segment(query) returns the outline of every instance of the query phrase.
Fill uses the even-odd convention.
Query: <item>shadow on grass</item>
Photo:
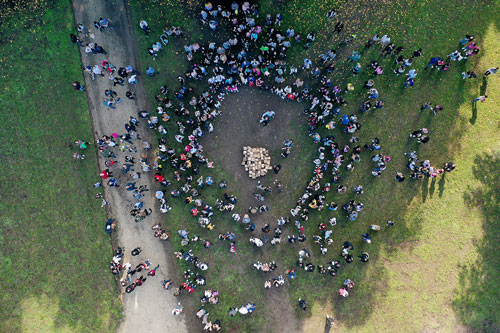
[[[431,198],[432,198],[435,191],[436,181],[437,183],[437,178],[433,178],[431,181],[431,184],[429,188],[429,194]]]
[[[486,93],[488,82],[486,77],[484,76],[483,75],[482,82],[482,86],[481,84],[479,95],[484,95]]]
[[[472,102],[472,115],[469,121],[472,125],[474,125],[477,119],[477,102]],[[479,95],[480,96],[481,96],[485,95],[487,88],[488,83],[486,77],[483,76],[482,80],[482,84],[480,88]]]
[[[429,194],[429,178],[425,177],[423,181],[422,182],[422,202],[426,202],[428,194]]]
[[[368,174],[366,177],[357,177],[362,181],[367,193],[362,200],[372,212],[363,212],[359,220],[353,223],[345,222],[345,215],[340,216],[341,223],[336,227],[335,244],[331,246],[327,256],[319,257],[318,248],[309,241],[302,245],[292,246],[283,243],[276,251],[265,247],[258,251],[248,246],[247,240],[248,234],[241,233],[242,241],[238,244],[239,250],[238,257],[229,257],[226,250],[218,252],[214,256],[213,261],[218,264],[212,266],[229,265],[223,269],[213,274],[214,282],[223,293],[228,289],[227,302],[236,303],[243,292],[254,298],[262,293],[262,276],[251,271],[249,257],[257,259],[261,256],[265,256],[271,259],[278,258],[280,270],[294,267],[297,256],[297,252],[302,246],[315,253],[312,261],[315,265],[323,264],[337,255],[338,244],[348,239],[355,241],[356,255],[359,251],[368,250],[372,259],[369,265],[362,265],[357,262],[342,268],[337,277],[333,279],[320,276],[316,272],[312,273],[298,272],[298,279],[290,284],[289,292],[291,301],[295,306],[297,297],[306,297],[310,305],[314,302],[327,302],[333,295],[337,318],[348,327],[353,327],[364,324],[370,316],[377,297],[384,295],[387,289],[388,275],[378,255],[382,246],[396,247],[409,242],[419,234],[421,227],[418,223],[407,225],[404,220],[407,208],[414,198],[422,191],[422,201],[426,200],[430,192],[431,198],[435,190],[435,180],[429,189],[429,179],[422,184],[408,180],[403,184],[398,184],[391,180],[392,176],[385,180],[378,180]],[[429,113],[419,113],[425,125],[429,129],[445,143],[453,141],[449,138],[455,138],[450,147],[439,147],[432,151],[425,150],[429,156],[422,156],[438,162],[442,155],[449,158],[453,151],[458,151],[459,139],[463,133],[463,124],[457,124],[459,118],[454,116],[454,107],[461,103],[465,87],[462,80],[453,80],[448,73],[429,71],[424,75],[422,67],[418,67],[423,84],[418,86],[418,90],[426,88],[424,84],[429,84],[427,95],[434,94],[438,96],[445,89],[438,89],[443,86],[438,81],[445,77],[449,91],[453,91],[454,96],[447,99],[446,110],[436,117]],[[382,231],[370,245],[361,243],[359,239],[361,232],[365,232],[368,224],[373,223],[381,223],[389,218],[399,222],[396,227],[389,231]],[[346,277],[352,278],[358,285],[349,299],[340,299],[336,297],[338,288]],[[246,325],[236,318],[225,319],[225,310],[213,310],[212,315],[219,316],[223,322],[231,321],[226,327],[230,329],[243,329]],[[306,233],[309,238],[314,232],[317,221],[324,221],[329,214],[328,210],[318,213],[314,212],[311,216]],[[384,87],[385,93],[391,92],[395,95],[402,91],[401,85],[393,83],[393,78],[381,78],[380,87]],[[392,126],[396,134],[403,133],[407,135],[408,128],[403,128],[403,124],[395,118],[385,124],[388,128]],[[366,126],[363,130],[363,139],[367,139],[366,131],[370,125],[375,128],[377,119],[374,115],[370,113],[371,120],[360,115],[361,121],[366,122]],[[353,78],[336,77],[340,67],[344,67],[342,71],[348,71],[352,65],[343,64],[339,62],[335,73],[334,82],[338,78],[342,85]],[[312,55],[321,44],[317,43],[308,51],[303,51],[301,45],[296,47],[300,49],[300,55],[310,56],[311,60],[318,57]],[[363,162],[362,170],[356,170],[356,174],[365,174],[371,168],[371,164]],[[325,201],[329,201],[333,198],[341,204],[347,201],[346,197],[340,198],[330,193]],[[300,188],[305,184],[304,179],[296,179],[289,187]],[[228,218],[219,224],[224,228],[234,228]],[[339,58],[352,50],[349,46],[339,50]],[[439,182],[439,195],[442,196],[445,182],[443,177]],[[241,183],[236,180],[230,187],[244,191],[248,188],[237,186]],[[406,90],[404,95],[408,95],[422,99],[420,95],[416,95],[413,90]],[[452,66],[452,72],[462,71],[464,64]],[[367,76],[363,74],[357,77],[356,88]],[[302,318],[310,312],[303,312],[297,308],[297,317]],[[223,127],[224,116],[216,121],[216,127]],[[408,117],[415,125],[418,120],[410,118],[419,118],[408,115],[400,118]],[[346,140],[345,136],[339,134],[339,144]],[[277,10],[281,10],[278,3],[273,2],[272,6]],[[284,232],[297,233],[293,226]],[[267,304],[268,297],[262,297],[259,301]],[[397,153],[412,149],[403,149],[398,146]],[[243,279],[242,275],[248,275],[250,270],[250,279]],[[369,187],[376,191],[368,195]],[[399,163],[400,170],[404,169],[404,163]],[[236,210],[245,209],[240,203]],[[284,15],[286,20],[293,15]],[[354,181],[347,176],[345,181]],[[238,269],[233,270],[229,269],[237,265]],[[339,36],[332,37],[328,34],[328,38],[335,39]],[[176,221],[177,225],[182,225],[182,221]],[[328,40],[329,44],[333,44],[333,40]],[[250,252],[245,256],[241,255],[245,252]],[[293,23],[297,29],[302,28]],[[221,306],[228,304],[222,301]],[[290,53],[289,58],[295,58]],[[253,319],[260,315],[256,313]],[[439,99],[436,103],[443,103]],[[225,124],[226,128],[232,124]],[[207,149],[212,149],[208,144]],[[384,108],[381,112],[387,112]],[[210,279],[212,273],[208,273]],[[223,28],[217,31],[222,32]],[[415,101],[414,106],[418,107]],[[316,4],[314,10],[317,11]],[[446,113],[446,117],[441,116]],[[418,122],[422,126],[423,122]],[[397,163],[395,158],[393,163]],[[284,202],[280,202],[284,207]]]
[[[470,124],[474,125],[476,123],[477,117],[477,104],[474,102],[472,102],[472,115],[470,119],[469,120]]]
[[[307,296],[318,302],[332,300],[337,320],[348,328],[355,328],[367,323],[378,299],[387,293],[390,272],[380,262],[384,259],[379,256],[381,249],[398,248],[411,245],[420,232],[421,226],[418,221],[409,226],[405,218],[409,205],[419,193],[423,202],[434,196],[437,188],[439,197],[443,196],[446,180],[444,175],[439,179],[425,179],[420,183],[408,179],[404,184],[396,184],[388,180],[381,180],[368,176],[361,180],[367,192],[361,199],[368,202],[366,210],[370,209],[375,211],[360,213],[360,220],[343,228],[335,230],[335,237],[352,241],[356,246],[355,252],[367,250],[373,260],[369,265],[361,266],[357,263],[345,266],[335,279],[333,284],[329,281],[318,284],[317,277],[309,278],[318,289]],[[407,144],[397,148],[397,153],[417,150],[421,160],[430,159],[434,166],[453,159],[454,152],[460,151],[460,139],[463,135],[468,122],[456,116],[456,111],[461,104],[465,103],[468,89],[461,78],[453,78],[452,75],[465,69],[465,63],[457,63],[452,72],[446,73],[434,71],[423,74],[419,83],[419,94],[410,89],[404,92],[411,97],[410,101],[431,101],[445,106],[445,110],[435,116],[430,112],[417,112],[413,115],[409,114],[406,119],[410,120],[410,130],[426,126],[432,134],[432,141],[437,143],[424,147],[418,146],[408,140]],[[361,225],[372,224],[382,224],[387,218],[398,222],[394,229],[380,232],[374,236],[374,243],[367,245],[359,242],[360,232],[366,232]],[[388,116],[383,119],[386,132],[401,138],[407,137],[408,129],[404,123],[391,118]],[[346,277],[353,279],[358,285],[351,296],[347,299],[338,298],[338,289]],[[380,86],[377,81],[377,87],[385,87],[379,91],[383,94],[397,95],[397,88],[391,87],[391,82],[383,82]],[[362,122],[366,120],[366,126],[362,131],[371,130],[376,114],[369,114],[373,119],[367,120],[366,115],[359,115]],[[439,81],[448,81],[453,93],[448,95]],[[405,104],[407,96],[401,96],[403,107],[418,108],[418,104]],[[399,171],[404,163],[399,161],[401,155],[395,155],[392,151],[393,163],[399,163]],[[324,214],[313,214],[315,223],[320,218],[323,222]],[[368,188],[376,187],[376,194],[368,194]],[[369,201],[375,202],[377,207],[368,207]],[[337,256],[336,247],[332,246],[333,256]],[[330,297],[325,296],[325,289],[329,289]],[[291,292],[291,295],[299,295],[300,291]],[[382,143],[388,137],[381,135]],[[367,56],[366,62],[373,60]],[[340,223],[336,228],[346,225]],[[362,135],[366,140],[366,131]],[[299,316],[304,316],[297,310]],[[419,67],[420,73],[424,72]],[[345,197],[339,200],[345,201]]]
[[[446,173],[443,173],[438,183],[439,189],[439,197],[442,197],[444,192],[445,186],[445,181],[446,183],[445,176],[446,178]]]
[[[476,261],[469,265],[465,264],[461,268],[459,281],[460,285],[459,289],[455,291],[455,297],[453,305],[461,320],[473,330],[478,330],[486,332],[500,332],[500,298],[498,294],[500,287],[500,264],[498,231],[500,227],[500,180],[500,153],[486,154],[476,157],[473,169],[476,179],[480,181],[481,185],[475,188],[470,188],[468,192],[464,194],[464,198],[469,207],[481,210],[483,217],[483,227],[484,234],[483,238],[476,241],[479,256]]]

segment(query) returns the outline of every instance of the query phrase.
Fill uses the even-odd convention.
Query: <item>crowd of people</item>
[[[236,196],[226,193],[211,205],[200,196],[204,189],[211,186],[228,187],[223,179],[217,184],[211,176],[201,176],[200,168],[213,169],[213,162],[206,157],[200,139],[214,130],[214,121],[220,114],[221,103],[228,94],[237,93],[239,86],[248,86],[273,93],[286,100],[306,104],[303,114],[307,119],[310,137],[317,146],[317,152],[312,162],[312,174],[290,215],[280,217],[274,226],[267,224],[262,228],[262,236],[252,235],[250,242],[260,248],[268,242],[273,245],[280,245],[282,229],[291,226],[287,247],[307,241],[306,230],[314,229],[309,218],[312,212],[327,209],[333,213],[340,207],[346,219],[354,222],[364,209],[362,184],[349,189],[343,183],[345,172],[353,172],[364,158],[375,163],[371,175],[379,178],[392,158],[383,152],[381,140],[376,137],[363,145],[357,135],[362,126],[361,114],[380,110],[387,104],[376,87],[375,79],[383,73],[401,78],[403,88],[414,87],[418,73],[414,66],[423,53],[421,48],[408,52],[403,45],[396,45],[388,35],[373,35],[344,61],[355,63],[350,74],[359,75],[364,68],[372,74],[360,89],[366,90],[366,98],[361,105],[359,114],[343,114],[342,110],[356,88],[352,83],[335,83],[327,76],[334,71],[341,52],[356,36],[352,35],[340,43],[337,48],[325,48],[316,61],[305,58],[301,69],[287,63],[287,51],[298,44],[308,48],[315,42],[315,32],[309,32],[304,40],[292,27],[282,28],[282,15],[266,15],[262,25],[258,24],[259,8],[246,2],[241,5],[233,3],[230,9],[206,3],[197,17],[212,30],[223,29],[231,32],[230,37],[220,42],[194,43],[183,47],[190,68],[178,78],[178,86],[174,88],[163,85],[155,97],[156,108],[153,112],[141,111],[125,125],[125,134],[111,133],[98,140],[99,151],[107,160],[108,169],[101,171],[100,176],[110,188],[124,186],[136,201],[130,213],[139,223],[151,213],[151,208],[145,208],[140,198],[150,189],[135,185],[142,178],[151,175],[161,190],[154,192],[163,213],[170,211],[167,200],[182,200],[200,227],[210,230],[215,228],[214,215],[230,211],[235,222],[243,224],[248,232],[255,232],[252,215],[265,213],[270,209],[263,202],[271,187],[258,183],[255,198],[259,204],[243,212],[238,206]],[[264,288],[279,287],[298,277],[295,269],[335,277],[343,266],[354,263],[356,255],[361,263],[368,263],[371,257],[367,251],[354,252],[354,244],[345,240],[336,258],[313,264],[310,253],[305,248],[298,251],[296,267],[265,280]],[[207,282],[201,273],[210,267],[209,262],[201,260],[191,249],[183,250],[194,243],[200,243],[208,250],[213,243],[189,232],[190,225],[177,232],[183,249],[175,254],[177,258],[192,265],[193,272],[189,269],[183,272],[183,281],[173,294],[177,297],[184,292],[191,294],[197,286],[205,286]],[[406,153],[408,171],[397,171],[395,181],[403,183],[408,173],[411,179],[433,178],[456,169],[452,161],[439,168],[426,158],[420,159],[416,151]],[[94,80],[108,77],[114,85],[135,85],[137,72],[130,66],[117,67],[105,60],[100,65],[88,66],[83,70]],[[445,57],[432,57],[424,70],[448,71],[454,61],[464,61],[480,52],[473,37],[468,35],[460,41],[462,47]],[[126,292],[130,293],[147,279],[142,276],[134,280],[131,276],[144,269],[150,276],[150,261],[144,260],[133,269],[131,264],[121,264],[121,251],[116,253],[110,268],[115,275],[125,270],[126,275],[122,282]],[[312,238],[321,255],[330,255],[333,231],[339,216],[318,223]],[[220,330],[220,320],[210,321],[205,304],[218,304],[218,290],[205,289],[197,315],[207,331]],[[148,142],[142,142],[143,149],[155,151],[154,160],[150,160],[143,154],[138,157],[132,141],[141,142],[135,126],[144,121],[149,129],[157,132],[158,142],[154,147]],[[169,45],[168,38],[183,38],[182,28],[165,26],[164,30],[147,51],[154,60],[161,56],[161,49]],[[387,226],[371,225],[359,238],[368,244],[375,240],[377,231],[396,225],[387,220]],[[121,185],[113,176],[113,166],[118,163],[118,154],[125,158],[120,170],[130,176],[130,182]],[[409,133],[419,145],[429,142],[431,135],[426,127]],[[113,110],[122,101],[113,90],[105,90],[104,104]],[[229,252],[236,254],[236,234],[232,232],[219,233],[218,239],[229,242]],[[257,306],[250,302],[245,306],[229,309],[229,315],[252,313]],[[254,262],[252,267],[265,273],[277,270],[275,261],[268,263]],[[337,199],[349,191],[357,198],[339,203],[326,199],[332,189]],[[89,31],[79,24],[79,36],[71,37],[72,41],[83,47],[83,40],[90,37]],[[355,283],[347,278],[339,290],[339,296],[347,298]],[[166,241],[171,235],[157,222],[153,227],[156,236]],[[341,146],[331,131],[337,127],[347,136],[348,144]],[[429,102],[421,106],[422,112],[428,109],[435,115],[444,108]],[[294,140],[289,139],[283,143],[282,158],[289,157]],[[275,116],[275,111],[266,111],[259,121],[266,127]],[[104,32],[112,28],[110,20],[100,19],[95,27]],[[106,53],[94,42],[88,42],[89,54]],[[139,27],[149,37],[151,33],[147,20],[141,19]],[[381,51],[374,59],[362,60],[373,47]],[[393,69],[381,63],[380,57],[393,59]],[[335,32],[341,34],[345,22],[336,21]],[[175,120],[176,133],[168,133],[167,124]],[[331,10],[326,14],[329,21],[338,20],[335,11]],[[194,94],[194,84],[206,87],[201,94]],[[485,73],[485,77],[496,73],[499,67],[492,67]],[[463,72],[464,79],[477,77],[474,72]],[[74,89],[84,91],[83,85],[75,80]],[[299,299],[299,307],[306,311],[306,300]],[[166,290],[172,285],[171,280],[162,280]],[[283,190],[283,184],[276,179],[276,190]],[[271,240],[266,236],[272,229],[275,233]],[[134,98],[135,94],[130,90],[125,97]],[[481,96],[474,101],[485,101],[488,96]],[[277,174],[281,167],[278,163],[273,170]],[[172,313],[178,314],[183,310],[179,308]],[[81,153],[74,158],[84,158]]]
[[[138,129],[141,122],[148,127],[156,129],[161,133],[165,131],[159,122],[166,119],[152,116],[146,111],[139,111],[137,115],[130,115],[128,121],[123,125],[124,131],[120,134],[115,132],[103,135],[95,141],[98,151],[104,160],[105,169],[99,172],[100,181],[94,184],[95,189],[102,189],[105,185],[111,190],[124,192],[131,200],[130,215],[138,224],[149,217],[154,210],[150,207],[146,207],[144,198],[151,189],[141,181],[155,173],[154,179],[163,187],[153,193],[158,201],[161,213],[166,213],[172,208],[166,204],[165,189],[169,184],[160,173],[162,169],[162,159],[150,159],[148,152],[152,149],[152,145],[139,134]],[[135,98],[134,86],[137,82],[138,72],[130,65],[117,66],[105,59],[99,62],[90,60],[96,64],[84,67],[83,72],[88,74],[92,82],[98,80],[109,80],[109,88],[103,91],[103,104],[110,110],[116,109],[123,100],[114,89],[116,85],[127,87],[124,98],[131,99]],[[128,262],[123,262],[126,250],[122,247],[117,247],[108,268],[117,276],[125,293],[132,293],[152,278],[156,276],[159,270],[160,264],[153,266],[150,259],[138,259],[136,263]],[[72,42],[85,49],[85,53],[90,57],[100,53],[107,56],[107,52],[95,41],[100,37],[82,24],[77,24],[77,36],[71,33],[70,38]],[[77,149],[73,154],[73,158],[80,160],[85,158],[84,152],[90,144],[82,139],[74,142]],[[113,28],[110,20],[106,18],[100,18],[93,24],[100,33],[106,33]],[[170,235],[159,222],[152,225],[153,235],[161,240],[168,240]],[[109,219],[106,223],[106,233],[111,234],[116,227],[115,219]],[[141,247],[136,247],[130,253],[132,260],[140,256],[142,251]],[[97,192],[95,198],[102,200],[102,207],[109,205],[102,192]],[[74,90],[85,91],[85,86],[76,80],[73,84]],[[179,303],[172,311],[173,316],[182,313],[182,307]],[[170,289],[172,279],[166,279],[161,282],[166,290]],[[204,285],[202,275],[196,274],[196,282]],[[197,266],[203,269],[204,264]]]

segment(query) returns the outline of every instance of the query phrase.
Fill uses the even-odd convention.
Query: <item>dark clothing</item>
[[[353,244],[347,241],[345,241],[343,245],[343,248],[350,250],[354,250],[354,248]]]

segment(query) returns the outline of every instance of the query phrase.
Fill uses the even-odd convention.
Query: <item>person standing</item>
[[[182,314],[183,308],[180,302],[179,302],[177,306],[172,310],[172,315],[179,315],[181,312]]]
[[[112,98],[117,97],[117,95],[116,91],[110,89],[106,89],[104,93],[105,95],[106,96]]]
[[[135,280],[135,286],[138,287],[142,286],[143,284],[146,280],[146,278],[145,278],[141,275],[140,277]]]
[[[112,109],[116,109],[116,107],[113,99],[105,99],[104,101],[103,99],[103,104],[109,108]]]
[[[299,307],[303,310],[306,311],[307,309],[307,302],[304,300],[300,298],[298,300]]]
[[[429,62],[424,69],[425,70],[430,67],[432,66],[433,67],[438,64],[441,59],[440,57],[434,57],[432,58],[431,58]]]
[[[131,84],[137,84],[137,81],[135,73],[134,75],[133,75],[128,79],[128,83]]]
[[[78,81],[74,81],[72,85],[75,90],[82,91],[82,92],[86,90],[85,89],[83,85],[84,84],[82,84]]]
[[[131,251],[131,255],[134,256],[135,256],[139,255],[141,251],[142,251],[140,247],[138,247],[136,248]]]
[[[419,138],[423,136],[423,135],[428,133],[428,129],[424,128],[422,128],[414,131],[410,134],[410,138]]]
[[[142,29],[147,37],[149,37],[149,27],[147,22],[143,19],[141,19],[139,23],[140,28]]]
[[[102,179],[106,179],[111,176],[112,176],[111,171],[110,173],[109,169],[108,169],[101,171],[99,175]]]
[[[78,33],[82,33],[85,37],[89,36],[89,32],[87,28],[82,24],[79,24],[78,23],[77,28]]]
[[[453,171],[456,167],[454,163],[452,162],[448,162],[446,163],[445,163],[443,168],[445,172],[449,172]]]
[[[473,71],[470,71],[466,72],[462,72],[462,75],[464,80],[468,78],[469,78],[473,79],[477,77],[477,74]]]
[[[173,283],[173,280],[172,282],[169,278],[168,280],[164,280],[163,279],[162,284],[165,290],[169,290],[169,289]]]
[[[326,316],[325,329],[325,330],[329,332],[331,327],[333,327],[334,321],[333,317],[332,317],[327,314]]]
[[[127,292],[125,293],[130,293],[134,290],[136,285],[134,284],[136,283],[134,283],[130,284],[130,285],[126,287],[125,291]]]
[[[96,75],[102,75],[100,76],[104,77],[104,75],[101,69],[98,65],[94,65],[92,68],[93,78],[95,74]]]
[[[359,256],[358,257],[360,258],[361,262],[364,262],[365,263],[369,261],[369,254],[366,252],[361,252],[363,253]]]
[[[439,105],[436,105],[432,111],[434,116],[436,116],[438,112],[443,110],[444,108],[443,106],[438,104]]]
[[[160,266],[159,264],[147,273],[148,276],[155,276],[156,272],[156,271],[159,267]]]
[[[71,33],[70,36],[70,40],[71,38],[72,43],[76,43],[79,46],[83,46],[81,41],[78,36],[74,35],[76,34]]]
[[[382,44],[382,48],[384,48],[390,43],[391,39],[388,35],[383,35],[380,39],[380,43]]]
[[[491,74],[496,74],[498,72],[499,68],[500,67],[491,67],[493,68],[489,68],[485,73],[484,76],[486,77],[490,75]]]
[[[474,103],[478,102],[476,101],[481,101],[483,104],[488,97],[488,95],[483,95],[485,96],[479,96],[471,101]]]
[[[155,76],[155,70],[154,68],[150,66],[146,71],[146,74],[151,77]]]
[[[401,173],[399,171],[396,175],[395,180],[399,182],[403,182],[405,180],[405,176]]]

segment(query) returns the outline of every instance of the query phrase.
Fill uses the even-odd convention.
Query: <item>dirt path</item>
[[[135,267],[141,260],[150,259],[153,266],[161,265],[155,277],[148,277],[144,285],[129,294],[123,294],[124,318],[119,329],[120,332],[147,332],[151,331],[188,332],[187,322],[194,322],[186,318],[194,318],[192,311],[185,309],[184,313],[176,317],[172,316],[171,311],[182,298],[176,299],[170,291],[164,291],[160,281],[170,278],[178,285],[179,281],[173,269],[172,257],[168,244],[154,237],[151,226],[154,222],[160,222],[166,220],[159,212],[153,195],[156,188],[150,179],[152,175],[143,174],[135,186],[146,185],[151,189],[143,199],[145,208],[153,208],[153,213],[142,222],[136,224],[129,213],[134,202],[131,192],[126,191],[123,186],[132,179],[120,171],[125,154],[114,148],[117,162],[112,170],[120,183],[120,188],[112,188],[105,185],[105,196],[109,203],[108,215],[118,221],[118,245],[126,248],[124,262],[129,262]],[[137,69],[136,43],[130,27],[137,23],[129,24],[129,16],[127,7],[124,0],[103,1],[97,0],[73,0],[76,23],[81,23],[94,32],[96,42],[107,51],[108,55],[86,55],[83,46],[80,50],[83,66],[100,64],[104,58],[117,67],[131,65]],[[125,132],[124,125],[132,115],[137,117],[137,111],[145,109],[144,91],[141,81],[147,79],[147,75],[138,75],[138,84],[131,87],[126,82],[124,86],[112,87],[112,82],[106,77],[97,77],[94,81],[86,74],[85,80],[89,109],[92,119],[95,139],[115,132],[120,135]],[[103,103],[105,89],[114,89],[124,101],[114,110],[109,110]],[[137,147],[137,153],[131,153],[137,160],[143,151],[141,142],[146,140],[153,144],[149,131],[143,122],[137,130],[143,140],[134,140],[132,145]],[[92,24],[101,17],[109,18],[112,22],[114,30],[100,33]],[[128,100],[124,94],[129,89],[136,92],[136,100]],[[138,257],[131,257],[130,251],[139,246],[143,251]],[[99,154],[99,168],[105,169],[105,159]],[[136,161],[135,170],[140,167]]]

